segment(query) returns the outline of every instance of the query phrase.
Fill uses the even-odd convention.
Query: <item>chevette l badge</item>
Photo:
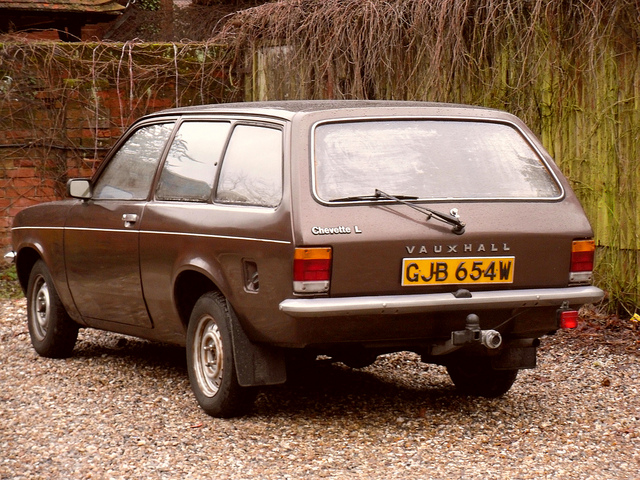
[[[311,232],[315,235],[334,235],[349,234],[353,233],[357,234],[361,234],[362,230],[356,225],[352,227],[340,225],[341,226],[329,227],[325,227],[315,226],[311,228]]]

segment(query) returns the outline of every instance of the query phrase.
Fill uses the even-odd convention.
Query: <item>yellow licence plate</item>
[[[401,286],[440,285],[463,284],[513,283],[515,263],[515,256],[505,257],[459,258],[403,258],[402,279]]]

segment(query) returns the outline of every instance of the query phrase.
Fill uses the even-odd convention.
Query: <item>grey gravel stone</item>
[[[353,478],[376,479],[640,479],[640,357],[634,344],[597,335],[586,338],[577,332],[563,332],[543,339],[537,370],[522,371],[512,390],[501,399],[478,399],[457,395],[443,368],[422,364],[416,354],[404,353],[383,356],[371,367],[359,370],[320,362],[290,384],[262,390],[250,415],[226,421],[209,417],[198,408],[189,388],[183,349],[98,331],[82,330],[73,357],[63,360],[40,358],[30,346],[24,300],[0,301],[0,479],[153,479],[336,479]]]

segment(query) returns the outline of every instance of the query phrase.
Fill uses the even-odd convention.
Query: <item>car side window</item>
[[[206,202],[211,196],[216,171],[230,128],[230,122],[184,122],[180,127],[173,141],[163,168],[156,193],[156,198],[160,200],[177,201]]]
[[[279,205],[282,197],[282,163],[283,159],[282,138],[282,130],[275,128],[253,125],[237,125],[234,129],[222,164],[215,198],[217,202],[272,207]]]
[[[99,199],[142,200],[147,198],[162,152],[173,129],[174,123],[165,123],[142,127],[134,132],[119,149],[111,159],[94,186],[92,198]]]

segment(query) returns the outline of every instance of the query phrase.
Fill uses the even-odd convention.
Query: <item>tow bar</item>
[[[497,330],[481,330],[479,322],[479,317],[475,314],[469,314],[466,319],[465,329],[451,332],[451,339],[442,344],[432,346],[431,355],[443,355],[454,351],[466,345],[477,344],[482,345],[488,349],[493,350],[499,348],[502,344],[502,336]]]

